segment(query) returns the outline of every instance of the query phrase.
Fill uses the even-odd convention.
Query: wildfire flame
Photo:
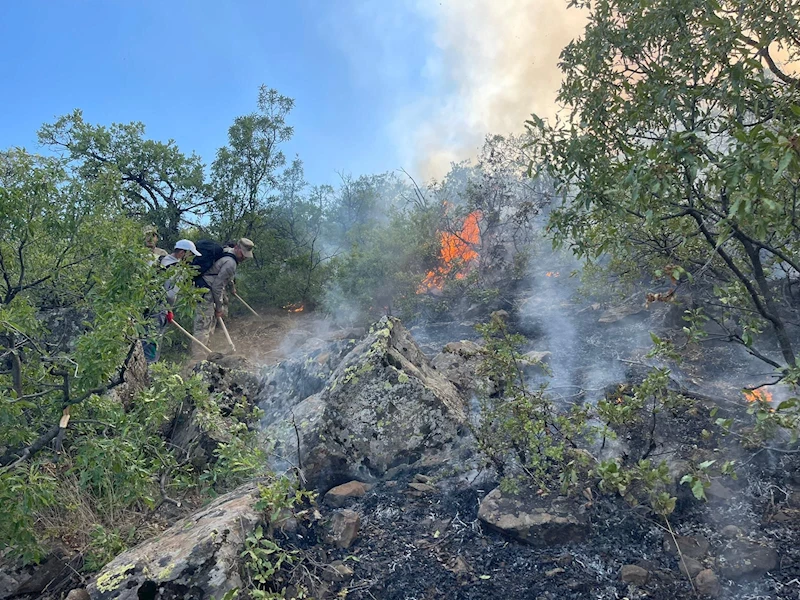
[[[749,402],[772,402],[773,398],[771,392],[764,390],[757,389],[750,391],[744,391],[745,399]]]
[[[447,232],[440,232],[441,245],[440,256],[441,265],[434,271],[429,271],[418,288],[417,293],[423,293],[434,289],[439,290],[443,288],[445,279],[455,268],[465,268],[479,256],[475,248],[480,242],[480,230],[479,223],[481,216],[480,211],[474,211],[466,217],[460,233],[454,234]],[[455,279],[464,279],[465,271],[461,270],[455,273]]]
[[[291,313],[299,313],[304,311],[304,306],[301,302],[301,304],[292,304],[282,307],[286,310]]]
[[[545,273],[547,277],[556,277],[556,278],[560,276],[560,273],[556,271],[549,271]]]

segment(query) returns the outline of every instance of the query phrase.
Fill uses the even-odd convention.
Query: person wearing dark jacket
[[[232,247],[225,247],[223,256],[214,263],[202,276],[203,281],[207,290],[204,294],[195,316],[194,327],[194,336],[207,346],[209,339],[216,327],[217,319],[224,316],[226,301],[225,291],[227,286],[232,283],[239,263],[253,257],[254,242],[246,238],[242,238]],[[195,344],[193,351],[196,356],[204,352],[200,346]]]

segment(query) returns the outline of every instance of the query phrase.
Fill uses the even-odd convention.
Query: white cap
[[[188,251],[192,252],[196,256],[201,256],[201,253],[197,251],[195,244],[192,241],[185,239],[177,241],[174,247],[176,250],[179,249]]]

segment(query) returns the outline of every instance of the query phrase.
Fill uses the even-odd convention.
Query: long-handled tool
[[[242,297],[235,293],[233,295],[254,315],[260,319],[262,318]]]
[[[180,325],[173,319],[169,322],[190,339],[195,342],[210,354],[212,353],[212,350]]]
[[[233,352],[237,352],[235,346],[230,336],[227,328],[222,318],[217,316],[217,321],[221,327],[226,338],[228,343],[230,346]]]

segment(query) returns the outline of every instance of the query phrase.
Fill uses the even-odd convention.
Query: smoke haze
[[[443,94],[424,98],[404,107],[395,118],[394,129],[404,149],[403,159],[425,178],[443,176],[452,162],[474,157],[486,133],[520,133],[524,128],[524,122],[532,112],[549,117],[556,112],[556,95],[561,77],[557,64],[561,50],[584,30],[586,12],[568,8],[565,0],[506,0],[494,3],[487,0],[426,2],[419,0],[415,9],[426,15],[433,25],[434,42],[439,51],[427,61],[425,77],[442,82],[446,89]]]

